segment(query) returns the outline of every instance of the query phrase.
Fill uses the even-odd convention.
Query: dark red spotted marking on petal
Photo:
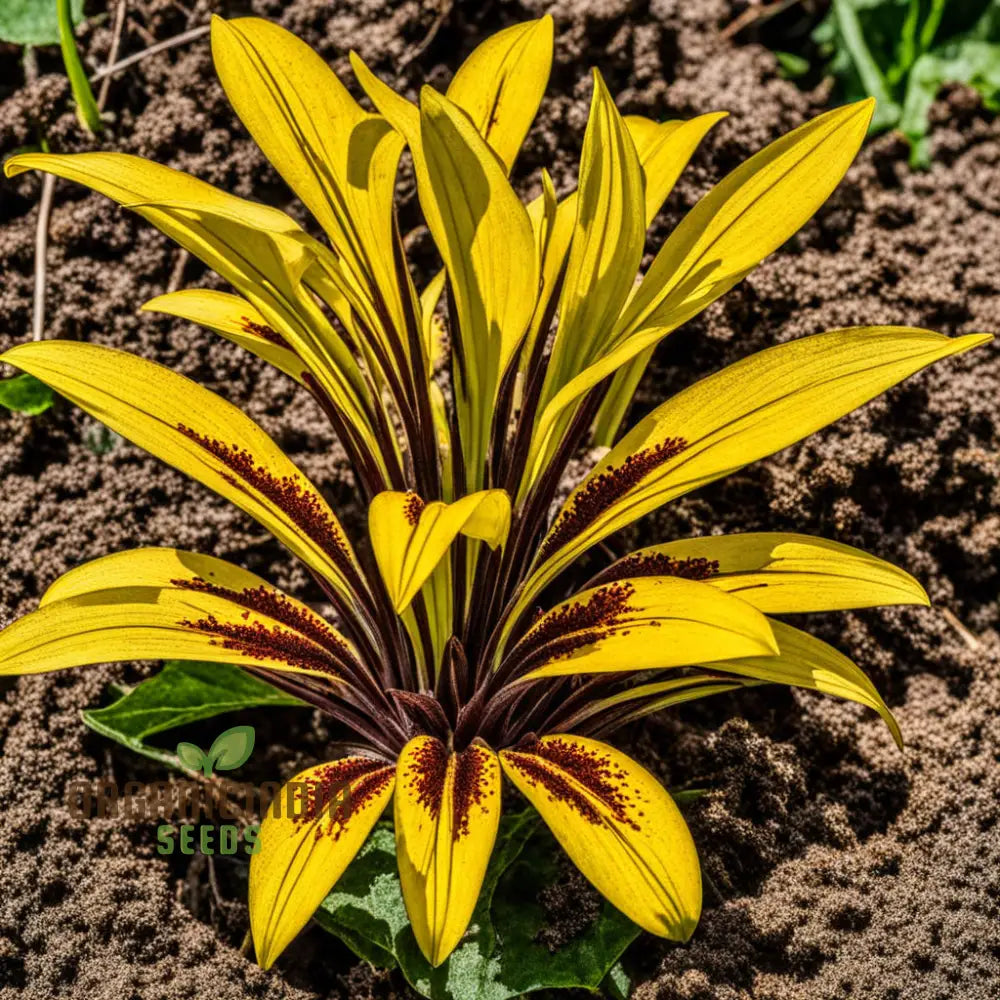
[[[677,559],[663,553],[636,553],[621,560],[599,575],[594,582],[604,583],[638,577],[663,576],[676,577],[699,581],[703,581],[717,574],[719,570],[719,561],[701,557],[687,557],[683,559]]]
[[[297,526],[342,568],[350,568],[349,550],[339,527],[327,511],[318,494],[304,483],[302,477],[296,474],[279,478],[257,463],[249,451],[199,433],[180,423],[176,429],[211,454],[233,472],[235,476],[223,475],[227,482],[238,487],[248,485],[270,500],[290,517]]]
[[[404,507],[404,515],[408,523],[412,526],[417,526],[422,512],[426,505],[422,499],[414,492],[408,492]]]
[[[400,779],[404,786],[413,793],[418,805],[422,806],[433,819],[439,815],[447,770],[449,754],[443,744],[434,737],[421,742],[409,755],[404,771]]]
[[[566,803],[587,821],[596,824],[603,822],[601,813],[578,785],[601,803],[617,821],[637,831],[641,828],[629,814],[629,807],[641,803],[637,791],[629,786],[627,772],[615,763],[607,753],[555,737],[507,752],[532,785],[541,785],[555,801]]]
[[[491,780],[493,773],[490,767],[491,753],[482,747],[471,746],[456,755],[454,767],[453,792],[453,812],[452,837],[453,843],[468,835],[470,818],[474,809],[480,807],[484,814],[487,810],[487,801],[496,794],[495,782]]]
[[[578,650],[607,637],[611,629],[621,625],[626,621],[626,616],[636,610],[629,602],[636,589],[628,582],[616,582],[598,588],[586,600],[573,602],[544,616],[514,650],[512,654],[518,661],[522,670],[528,670],[542,661],[547,662],[568,657]]]
[[[240,652],[255,660],[278,660],[293,666],[317,670],[338,677],[338,666],[335,658],[303,636],[286,630],[277,625],[268,626],[260,622],[242,624],[219,621],[213,614],[198,620],[181,620],[177,625],[213,635],[211,644],[226,649]]]
[[[546,559],[576,537],[619,499],[627,494],[651,472],[685,450],[689,443],[682,437],[673,437],[665,440],[653,448],[640,451],[628,457],[622,465],[616,468],[610,465],[600,474],[589,479],[580,491],[571,498],[567,506],[561,513],[541,546],[541,558]]]
[[[171,584],[180,588],[209,594],[223,598],[249,610],[263,614],[292,628],[332,652],[343,653],[348,651],[347,645],[330,627],[303,608],[295,605],[286,595],[261,585],[255,588],[248,588],[238,591],[216,585],[199,577],[191,579],[172,579]]]
[[[360,810],[384,791],[394,774],[394,767],[384,762],[365,758],[354,757],[332,762],[319,769],[305,781],[293,781],[294,793],[291,816],[299,827],[316,823],[315,838],[326,836],[336,841],[340,838],[351,815]],[[288,803],[282,801],[281,808],[287,808]]]
[[[290,350],[292,349],[288,341],[279,333],[267,324],[263,324],[252,321],[247,317],[243,316],[240,321],[244,332],[260,337],[277,346]]]

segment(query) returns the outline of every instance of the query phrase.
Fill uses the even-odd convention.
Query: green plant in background
[[[83,19],[84,0],[70,0],[65,15],[57,7],[57,0],[1,0],[0,5],[0,40],[17,45],[30,45],[37,46],[58,44],[61,40],[60,17],[68,17],[73,26]]]
[[[560,195],[544,170],[538,197],[525,204],[508,177],[549,81],[553,43],[551,18],[504,29],[471,53],[443,94],[425,85],[416,104],[391,90],[354,55],[352,69],[375,111],[366,111],[313,51],[274,23],[248,18],[212,23],[213,56],[224,89],[248,130],[327,235],[317,240],[287,214],[144,159],[115,153],[19,154],[4,165],[8,177],[35,168],[94,187],[151,222],[220,274],[235,291],[188,289],[160,296],[145,307],[196,321],[281,369],[316,400],[349,456],[368,515],[367,534],[352,540],[321,493],[260,427],[223,397],[149,360],[94,344],[53,341],[16,345],[0,359],[36,376],[120,434],[216,491],[266,527],[309,569],[335,612],[328,618],[234,563],[177,548],[143,548],[109,555],[66,572],[43,595],[40,608],[0,631],[0,674],[35,673],[121,659],[215,660],[248,670],[325,713],[351,733],[350,752],[293,778],[299,815],[267,813],[249,873],[250,920],[258,962],[268,968],[318,910],[358,952],[391,957],[428,996],[499,997],[568,981],[505,950],[529,924],[493,934],[501,875],[518,853],[501,805],[512,784],[608,903],[600,933],[614,942],[574,985],[594,985],[639,928],[685,942],[702,910],[697,851],[678,806],[655,776],[606,740],[618,729],[666,706],[762,683],[793,684],[853,700],[877,711],[900,743],[898,725],[865,672],[829,645],[771,615],[929,602],[913,577],[875,557],[826,539],[766,532],[667,540],[613,560],[588,581],[580,559],[646,513],[804,438],[928,365],[990,340],[986,333],[954,337],[904,326],[833,329],[760,352],[691,385],[621,432],[635,388],[657,343],[724,294],[801,227],[839,184],[869,128],[871,100],[833,109],[773,142],[720,181],[675,228],[637,284],[648,227],[719,112],[679,123],[622,115],[596,70],[576,190]],[[418,290],[393,205],[403,148],[411,154],[419,204],[442,266]],[[341,884],[391,800],[394,816],[393,861],[397,874],[372,871],[367,909]],[[582,482],[568,481],[581,449],[593,443],[609,449]],[[348,784],[351,810],[329,809],[328,794]],[[205,684],[189,684],[191,712],[205,712]],[[206,755],[193,746],[182,758],[206,768]],[[121,725],[140,705],[114,708]]]
[[[47,385],[31,375],[21,374],[8,379],[0,380],[0,406],[14,412],[18,412],[33,416],[41,414],[52,406],[54,399],[54,393]]]
[[[255,738],[254,728],[249,725],[239,725],[227,729],[215,739],[208,751],[203,751],[195,744],[188,742],[180,742],[176,748],[178,758],[184,766],[191,770],[200,771],[207,777],[211,776],[213,769],[226,770],[236,769],[248,760],[253,750]]]
[[[911,141],[913,165],[928,165],[928,111],[943,83],[964,83],[979,91],[988,109],[1000,111],[1000,2],[996,0],[833,0],[831,9],[812,36],[829,60],[829,70],[837,77],[844,99],[855,100],[867,95],[877,99],[872,127],[876,132],[898,127]]]
[[[56,0],[60,43],[64,64],[77,107],[77,115],[82,125],[95,135],[101,131],[102,123],[99,110],[87,77],[79,57],[73,33],[74,26],[71,5],[71,0]]]

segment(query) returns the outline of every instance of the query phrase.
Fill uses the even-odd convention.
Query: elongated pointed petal
[[[355,599],[353,582],[361,576],[341,525],[315,486],[301,473],[259,426],[228,401],[165,367],[118,350],[78,342],[46,341],[14,346],[1,359],[36,376],[114,430],[162,460],[203,483],[255,518],[309,566],[336,587],[349,600]]]
[[[241,296],[208,289],[184,289],[156,297],[144,303],[141,310],[166,314],[197,323],[216,332],[278,368],[300,383],[306,366],[290,347],[287,341],[267,324],[262,314]]]
[[[542,18],[510,26],[491,36],[474,50],[457,71],[447,91],[447,97],[466,112],[480,133],[495,151],[509,172],[533,120],[546,87],[551,67],[553,47],[553,22],[550,15]]]
[[[576,204],[576,216],[559,307],[560,320],[546,374],[545,400],[600,354],[634,283],[644,246],[643,174],[633,141],[599,73],[595,69],[592,101],[581,159],[579,187]]]
[[[870,99],[829,111],[785,135],[735,169],[715,187],[685,217],[657,255],[619,326],[623,337],[641,327],[675,327],[723,293],[803,226],[835,189],[852,162],[866,134],[875,102]]]
[[[573,862],[603,895],[643,929],[663,937],[684,941],[690,939],[701,912],[701,878],[694,842],[675,803],[655,778],[626,755],[599,741],[571,735],[546,736],[532,745],[499,752],[504,772],[541,815]]]
[[[421,129],[424,170],[417,169],[421,204],[452,283],[463,338],[472,338],[469,357],[486,358],[492,350],[502,370],[525,330],[533,308],[537,274],[533,235],[527,213],[492,153],[461,111],[427,86],[421,94]]]
[[[308,921],[359,850],[390,799],[395,783],[394,765],[356,755],[310,768],[291,778],[272,803],[258,833],[259,851],[251,856],[249,886],[250,922],[258,964],[267,970]]]
[[[61,576],[43,596],[41,607],[0,631],[0,674],[38,673],[115,660],[150,659],[206,660],[261,667],[337,680],[343,663],[357,659],[351,644],[304,604],[282,593],[258,577],[224,561],[177,549],[134,549],[90,562]]]
[[[113,153],[86,153],[67,155],[28,153],[10,158],[3,166],[7,177],[35,168],[86,185],[136,212],[222,276],[261,313],[266,323],[287,340],[372,451],[374,438],[361,409],[366,390],[353,356],[303,285],[302,278],[315,263],[332,257],[330,251],[307,234],[295,221],[279,210],[236,197],[180,171],[135,156]]]
[[[626,116],[624,122],[632,138],[641,163],[644,181],[645,228],[650,226],[689,160],[708,132],[720,121],[727,116],[727,112],[711,112],[686,121],[673,121],[658,123],[641,116]]]
[[[704,580],[767,613],[815,612],[889,605],[917,604],[928,606],[930,602],[922,586],[906,572],[857,548],[820,538],[793,533],[748,533],[684,539],[637,550],[611,566],[599,578],[601,582],[639,576],[678,576]]]
[[[263,152],[321,224],[369,307],[364,314],[371,323],[377,323],[376,297],[384,301],[394,321],[397,334],[405,328],[393,253],[392,196],[403,139],[380,117],[363,111],[323,60],[309,46],[278,25],[260,18],[241,18],[227,21],[215,16],[212,23],[212,49],[215,66],[231,104]]]
[[[409,741],[399,759],[395,808],[397,857],[406,908],[420,949],[433,967],[441,964],[459,943],[472,916],[494,844],[500,816],[500,767],[495,752],[477,744],[452,754],[434,737],[422,736]]]
[[[780,651],[777,656],[766,656],[716,662],[705,665],[710,669],[756,679],[769,683],[779,683],[815,690],[859,703],[876,711],[886,724],[898,746],[902,748],[902,736],[897,722],[870,679],[857,665],[830,645],[815,637],[781,622],[770,620]]]
[[[413,492],[384,492],[376,496],[369,510],[369,529],[372,546],[381,574],[397,611],[401,613],[407,608],[459,534],[486,541],[492,549],[504,542],[510,525],[511,509],[509,496],[503,490],[489,490],[470,494],[451,504],[438,501],[426,504]]]
[[[837,329],[770,348],[699,381],[658,407],[626,435],[567,500],[540,549],[538,564],[523,592],[516,612],[530,606],[538,592],[585,549],[668,501],[800,440],[935,361],[963,352],[992,339],[987,333],[951,338],[926,330],[896,327]]]
[[[734,656],[728,649],[743,649],[737,656],[773,655],[778,650],[766,618],[748,604],[704,584],[680,578],[649,578],[622,580],[582,592],[541,617],[510,653],[524,680],[552,676],[668,668]]]

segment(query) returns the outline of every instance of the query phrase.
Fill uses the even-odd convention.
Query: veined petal
[[[529,745],[499,752],[504,772],[541,815],[573,862],[601,893],[639,926],[660,936],[683,941],[690,939],[701,912],[701,877],[696,850],[686,824],[670,796],[654,777],[630,758],[602,742],[574,735],[551,735]]]
[[[382,492],[375,497],[369,510],[369,529],[372,546],[380,571],[396,610],[403,613],[437,566],[459,533],[487,542],[492,549],[505,541],[510,524],[511,510],[509,496],[502,490],[489,490],[470,494],[451,504],[438,501],[425,503],[413,492]]]
[[[754,679],[768,683],[779,683],[815,690],[859,703],[875,710],[885,722],[898,746],[902,748],[902,736],[897,722],[867,675],[849,659],[831,646],[809,634],[772,619],[771,625],[780,650],[778,655],[735,659],[705,664],[708,669]]]
[[[643,171],[646,229],[651,225],[684,168],[708,131],[727,115],[724,111],[702,115],[687,121],[670,121],[659,124],[641,116],[626,116],[625,123],[634,141]],[[642,376],[656,347],[652,342],[618,369],[594,423],[593,438],[595,445],[612,446]]]
[[[490,346],[494,365],[502,370],[525,331],[534,308],[538,267],[531,224],[526,210],[509,183],[502,164],[464,112],[448,98],[426,86],[422,89],[420,110],[386,86],[352,52],[352,64],[363,87],[384,116],[404,136],[413,156],[422,211],[451,279],[465,349],[485,361]]]
[[[656,257],[619,325],[619,338],[626,337],[640,327],[675,327],[720,295],[800,229],[834,190],[853,160],[867,132],[875,102],[869,99],[827,112],[787,134],[739,166],[711,190],[679,224]]]
[[[258,962],[263,969],[268,969],[305,925],[357,853],[391,797],[395,782],[395,767],[383,761],[353,755],[302,771],[284,786],[268,810],[258,833],[260,850],[251,856],[249,883],[250,922]]]
[[[515,25],[496,33],[478,46],[457,71],[446,93],[447,98],[464,111],[476,129],[498,156],[508,174],[537,110],[547,82],[551,65],[553,42],[553,21],[547,14],[540,19]],[[421,144],[419,109],[375,76],[356,53],[351,50],[350,61],[359,83],[378,110],[405,139],[412,151],[419,152]]]
[[[634,143],[642,167],[644,186],[645,228],[650,226],[696,149],[710,129],[727,116],[727,112],[710,112],[689,120],[658,123],[642,116],[632,115],[624,117],[624,122]]]
[[[380,116],[365,113],[315,50],[273,22],[251,17],[228,20],[212,17],[212,51],[217,73],[232,105],[260,148],[320,223],[367,298],[366,318],[370,325],[379,323],[374,297],[380,295],[392,316],[397,334],[404,330],[402,302],[394,266],[392,196],[403,140]],[[406,337],[400,337],[400,345],[406,350]]]
[[[269,326],[260,312],[241,296],[208,289],[185,289],[155,297],[143,304],[142,310],[175,316],[207,327],[273,365],[301,384],[305,365],[280,334]]]
[[[237,408],[214,393],[163,366],[121,351],[79,342],[46,341],[15,346],[0,359],[36,376],[114,430],[169,464],[206,485],[252,516],[352,603],[361,574],[340,523],[315,487],[293,464],[262,429]]]
[[[581,159],[579,188],[576,203],[576,216],[559,306],[560,320],[546,374],[544,401],[600,353],[634,284],[644,245],[643,174],[633,141],[599,73],[595,69],[591,106]]]
[[[868,129],[874,102],[870,99],[830,111],[780,138],[730,173],[687,214],[661,249],[639,287],[623,311],[603,355],[562,385],[541,415],[529,475],[537,478],[547,439],[563,413],[575,400],[642,354],[729,289],[801,227],[833,191],[852,162]]]
[[[542,18],[513,25],[494,34],[476,48],[459,68],[447,90],[446,96],[466,112],[476,128],[497,154],[509,173],[537,111],[549,78],[553,48],[553,19],[547,15]]]
[[[86,153],[67,155],[28,153],[10,158],[3,167],[8,177],[36,168],[88,186],[136,212],[222,276],[259,310],[268,325],[284,337],[360,434],[368,447],[375,451],[373,434],[362,412],[362,402],[367,391],[351,353],[300,281],[316,260],[324,261],[331,252],[309,236],[295,221],[279,210],[233,196],[182,172],[138,157],[114,153]]]
[[[252,575],[219,560],[166,548],[115,554],[72,571],[52,585],[40,608],[0,630],[0,674],[38,673],[110,661],[141,659],[208,660],[301,673],[336,681],[342,664],[357,658],[350,643],[308,608]]]
[[[541,617],[509,654],[523,674],[522,681],[551,676],[668,668],[719,659],[775,654],[778,649],[765,616],[744,602],[721,592],[702,583],[668,576],[620,580],[580,593]],[[742,649],[735,655],[728,649]]]
[[[888,605],[915,604],[930,605],[925,591],[910,574],[874,556],[847,545],[806,535],[787,533],[749,533],[684,539],[637,550],[612,565],[598,577],[602,582],[645,575],[658,576],[676,575],[701,580],[735,595],[765,613],[817,612]]]
[[[495,840],[501,811],[500,768],[495,752],[475,743],[459,753],[450,753],[438,739],[422,735],[410,741],[399,756],[395,805],[397,857],[405,905],[420,949],[433,967],[441,964],[461,940],[474,910]]]
[[[798,441],[864,403],[932,362],[963,352],[992,339],[987,333],[951,338],[926,330],[897,327],[870,327],[830,331],[764,350],[700,381],[662,404],[632,429],[569,497],[541,546],[536,565],[509,620],[513,621],[551,580],[588,547],[663,504]]]

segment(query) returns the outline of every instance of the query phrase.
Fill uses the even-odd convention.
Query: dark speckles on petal
[[[570,806],[586,821],[596,824],[603,822],[602,813],[597,804],[602,805],[615,820],[634,829],[639,829],[629,809],[639,803],[637,791],[630,786],[628,774],[605,753],[598,749],[582,746],[570,740],[555,737],[507,752],[506,757],[509,764],[517,768],[531,785],[543,787],[552,799]]]
[[[400,779],[405,789],[411,792],[418,805],[424,808],[433,819],[439,815],[448,763],[448,751],[438,739],[429,738],[422,741],[413,750],[405,764]]]
[[[630,456],[618,468],[608,465],[604,471],[588,480],[579,492],[572,497],[547,536],[541,548],[541,558],[546,559],[571,541],[622,497],[627,494],[655,469],[681,453],[689,446],[683,437],[671,437],[652,448],[645,449]]]

